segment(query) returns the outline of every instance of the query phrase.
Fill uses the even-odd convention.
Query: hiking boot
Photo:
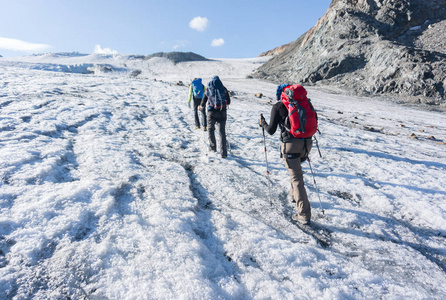
[[[203,128],[204,131],[207,131],[207,127],[205,125]]]
[[[196,130],[201,128],[199,127],[201,126],[196,126],[195,128]]]
[[[292,217],[293,220],[300,223],[300,224],[304,225],[308,225],[310,224],[310,220],[308,220],[304,217],[300,216],[297,214],[293,214]]]

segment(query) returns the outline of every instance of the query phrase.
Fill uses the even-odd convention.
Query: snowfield
[[[319,115],[321,135],[317,134],[322,159],[315,146],[310,156],[317,190],[307,162],[303,164],[305,181],[313,211],[313,225],[309,228],[296,225],[290,218],[296,210],[288,197],[289,177],[279,153],[279,135],[266,136],[267,157],[271,174],[267,177],[262,132],[258,125],[260,113],[269,119],[271,103],[275,101],[275,84],[245,78],[267,59],[263,58],[234,60],[224,59],[174,64],[163,58],[144,60],[117,55],[49,54],[0,60],[0,299],[446,299],[446,114],[365,98],[329,94],[314,88],[306,88]],[[206,133],[194,129],[192,110],[187,105],[188,84],[193,77],[201,77],[205,83],[215,74],[233,94],[227,125],[230,152],[227,159],[208,153]],[[260,99],[253,96],[260,92],[265,96]],[[186,85],[175,85],[181,79]]]

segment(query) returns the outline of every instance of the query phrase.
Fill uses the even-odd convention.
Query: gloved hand
[[[198,108],[198,110],[202,111],[203,110],[203,106],[199,105]]]
[[[188,102],[188,107],[191,108],[191,104],[192,103]]]
[[[266,122],[262,114],[261,115],[261,116],[259,120],[259,126],[262,127],[263,127],[264,124],[266,124]]]

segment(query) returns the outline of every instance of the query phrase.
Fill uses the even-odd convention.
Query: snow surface
[[[308,87],[310,97],[319,114],[321,135],[317,135],[323,158],[315,147],[310,155],[321,203],[308,164],[303,164],[307,189],[312,207],[315,232],[302,230],[290,220],[295,209],[288,198],[289,176],[279,155],[278,134],[266,137],[267,156],[271,173],[267,178],[262,132],[257,123],[261,112],[269,118],[271,105],[267,100],[275,101],[275,85],[245,77],[264,62],[265,58],[180,63],[175,65],[165,59],[145,60],[122,56],[79,55],[75,54],[52,54],[0,60],[0,299],[393,299],[446,299],[446,118],[444,113],[430,112],[378,100],[325,93]],[[187,83],[195,76],[207,80],[217,74],[234,94],[228,115],[228,138],[231,150],[226,160],[207,152],[205,132],[194,129],[192,112],[187,104],[188,87],[174,84],[180,80]],[[253,95],[260,92],[266,97],[259,99]]]

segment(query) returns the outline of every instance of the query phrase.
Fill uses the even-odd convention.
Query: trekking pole
[[[263,135],[264,147],[265,158],[266,164],[266,174],[268,175],[270,174],[269,171],[267,156],[266,143],[265,136],[265,132],[263,126],[262,128]]]
[[[268,182],[269,196],[270,205],[272,206],[271,191],[271,184],[269,176],[270,174],[268,164],[267,155],[266,144],[265,131],[262,125],[263,138],[264,146],[265,159],[266,165],[266,173]],[[263,114],[261,114],[262,119],[263,118]]]
[[[315,186],[317,193],[320,204],[320,205],[323,215],[325,215],[324,210],[322,207],[322,204],[320,196],[319,191],[315,178],[313,170],[311,164],[309,157],[308,156],[307,160],[309,164],[313,179],[313,182]]]
[[[230,126],[226,126],[226,140],[228,147],[229,154],[230,153],[232,154],[230,143],[228,138],[230,134],[229,127]]]
[[[321,158],[322,158],[322,156],[319,146],[317,138],[314,136],[313,137],[316,142],[316,144],[318,151],[318,152]]]
[[[207,145],[206,139],[206,135],[204,130],[203,132],[203,136],[202,134],[204,144],[206,149],[205,152],[206,150],[206,156],[210,155],[209,154],[208,143]],[[204,122],[203,113],[201,112],[200,111],[201,115],[200,119],[201,123],[201,126],[205,127],[204,126]]]

